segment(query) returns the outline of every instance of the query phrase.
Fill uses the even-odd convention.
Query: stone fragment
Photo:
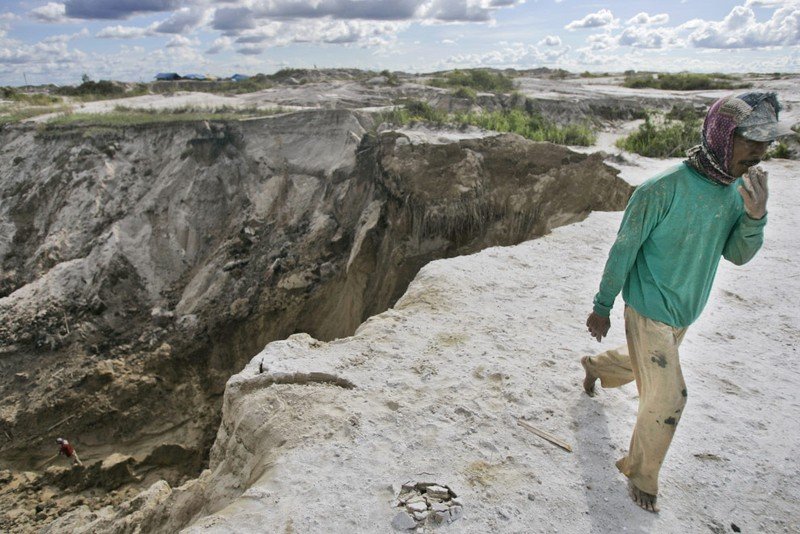
[[[399,512],[392,521],[392,525],[394,529],[401,530],[409,530],[414,528],[418,525],[415,520],[412,516],[405,512]]]
[[[423,521],[428,517],[429,513],[428,511],[423,511],[425,512],[414,512],[413,514],[414,518],[418,521]]]
[[[424,502],[413,502],[415,503],[410,503],[406,505],[406,507],[409,511],[414,512],[422,512],[427,510],[428,508],[427,504]]]
[[[156,307],[151,310],[151,320],[154,325],[163,328],[168,326],[173,323],[174,319],[174,312],[164,309],[160,307]]]
[[[445,512],[449,510],[449,506],[445,504],[439,503],[432,503],[431,508],[434,512]]]
[[[456,520],[460,519],[463,515],[463,507],[461,506],[454,506],[449,509],[450,518],[450,522],[456,521]]]
[[[449,489],[436,485],[434,485],[427,488],[426,492],[429,497],[437,498],[443,500],[447,499],[449,496]]]
[[[413,494],[411,497],[406,499],[407,504],[416,503],[426,503],[425,499],[422,495],[418,494]]]
[[[444,523],[449,521],[450,517],[449,511],[440,511],[431,513],[428,517],[428,521],[434,525],[440,525]]]

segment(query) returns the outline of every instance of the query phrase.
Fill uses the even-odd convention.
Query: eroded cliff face
[[[165,124],[124,128],[73,129],[16,127],[0,129],[0,390],[0,461],[14,469],[42,470],[57,435],[69,436],[88,465],[113,453],[131,455],[132,478],[146,484],[162,478],[174,485],[198,474],[216,433],[225,381],[269,342],[303,331],[322,341],[350,335],[367,317],[386,310],[399,298],[421,267],[433,259],[470,253],[489,246],[518,243],[584,217],[592,210],[622,210],[632,189],[597,155],[581,155],[559,146],[506,135],[444,143],[413,142],[401,132],[378,132],[370,115],[346,110],[317,110],[233,123]],[[76,486],[91,486],[89,477]]]

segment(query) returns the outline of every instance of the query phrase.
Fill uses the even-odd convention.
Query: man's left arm
[[[763,244],[763,229],[767,221],[766,205],[768,196],[767,173],[759,167],[753,167],[744,175],[742,180],[744,185],[737,188],[743,199],[745,211],[736,224],[730,234],[723,249],[723,257],[737,265],[743,265],[752,259]]]

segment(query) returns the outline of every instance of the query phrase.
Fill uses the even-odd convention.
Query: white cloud
[[[443,39],[442,41],[441,39],[441,44],[451,45],[452,44],[456,44],[456,41],[455,41],[451,39]]]
[[[50,43],[59,42],[65,43],[73,40],[90,36],[90,32],[87,28],[83,28],[81,31],[71,34],[66,34],[56,35],[45,38],[42,42],[46,43]]]
[[[65,42],[40,42],[33,45],[21,45],[10,47],[4,47],[0,48],[0,65],[22,65],[34,67],[61,65],[72,63],[84,57],[83,52],[68,49]]]
[[[504,67],[527,68],[546,65],[557,66],[570,51],[569,47],[556,48],[552,47],[543,50],[539,46],[515,42],[517,43],[500,43],[497,49],[484,53],[454,55],[439,63],[436,68],[473,67]]]
[[[538,46],[561,46],[562,42],[559,36],[548,35],[537,43]]]
[[[96,37],[101,38],[128,39],[140,38],[153,35],[155,28],[155,24],[148,27],[133,27],[117,25],[103,28],[96,35]]]
[[[677,43],[677,40],[672,30],[659,28],[657,29],[639,26],[634,26],[626,29],[618,36],[617,43],[622,46],[629,46],[639,48],[660,49]]]
[[[276,37],[285,23],[274,21],[269,22],[263,23],[255,29],[242,32],[235,41],[238,44],[251,44],[262,43],[270,41]]]
[[[592,28],[607,27],[615,25],[617,21],[610,10],[606,9],[602,9],[597,12],[589,14],[581,19],[573,21],[566,25],[564,28],[571,31],[582,28]]]
[[[251,55],[261,54],[266,47],[284,46],[294,43],[317,43],[355,45],[365,47],[378,47],[385,46],[395,38],[396,34],[408,27],[408,22],[323,19],[301,19],[281,22],[269,21],[257,27],[239,32],[238,37],[231,42],[235,44],[245,45],[237,49],[240,54]],[[214,53],[222,50],[212,46]]]
[[[189,32],[205,24],[210,20],[211,10],[203,7],[187,7],[179,9],[172,14],[169,18],[161,22],[155,27],[155,31],[160,33],[181,34]]]
[[[796,5],[800,4],[800,1],[796,0],[746,0],[744,6],[747,7],[775,8]]]
[[[231,37],[223,36],[214,40],[210,48],[205,52],[210,55],[221,53],[219,52],[230,50],[232,47],[233,40]]]
[[[0,21],[8,21],[15,20],[19,17],[15,14],[10,12],[6,12],[4,13],[0,13]]]
[[[662,25],[668,23],[669,19],[669,15],[665,13],[650,16],[647,12],[640,12],[635,16],[628,20],[626,24],[633,25]]]
[[[690,42],[694,47],[723,49],[746,48],[759,48],[775,46],[795,46],[800,45],[800,5],[778,8],[773,14],[770,20],[762,23],[757,22],[754,12],[749,8],[742,6],[737,6],[720,22],[710,22],[698,27],[689,37]]]
[[[521,4],[525,0],[394,0],[390,2],[382,0],[246,0],[239,3],[233,3],[216,9],[211,22],[212,27],[233,36],[242,31],[256,28],[259,20],[299,21],[304,20],[324,20],[394,22],[450,23],[467,22],[493,22],[492,16],[496,11]]]
[[[166,48],[174,48],[183,47],[198,46],[200,43],[199,39],[195,38],[193,39],[180,35],[173,35],[170,39],[166,44]]]
[[[50,2],[45,5],[34,9],[30,11],[30,15],[36,20],[47,23],[62,23],[70,21],[66,14],[65,4],[61,3]]]
[[[589,35],[586,40],[589,44],[589,47],[581,50],[593,50],[591,51],[610,50],[618,47],[618,43],[617,38],[607,33],[600,34]]]
[[[262,53],[266,50],[266,46],[246,46],[238,48],[237,51],[239,54],[250,55],[258,55]]]

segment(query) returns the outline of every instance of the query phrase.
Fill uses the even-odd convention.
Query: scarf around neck
[[[755,106],[766,99],[775,108],[776,112],[780,109],[776,93],[754,92],[749,92],[734,96],[727,96],[715,102],[709,110],[705,118],[702,130],[701,144],[691,148],[687,152],[688,158],[685,163],[708,178],[722,185],[730,185],[738,178],[729,174],[732,162],[734,131],[750,114]]]

